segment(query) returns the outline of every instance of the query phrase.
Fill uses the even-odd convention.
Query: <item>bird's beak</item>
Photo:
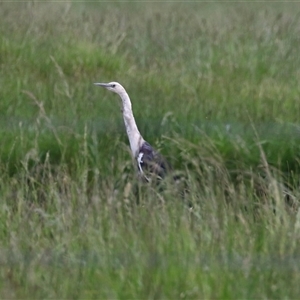
[[[94,83],[94,85],[98,86],[107,87],[105,88],[109,87],[109,84],[105,83]]]

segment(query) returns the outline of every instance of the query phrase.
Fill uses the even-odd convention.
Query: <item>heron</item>
[[[120,83],[116,82],[110,82],[108,83],[93,83],[97,86],[100,86],[119,95],[122,101],[122,108],[123,118],[126,130],[127,135],[129,140],[130,147],[133,158],[136,160],[138,172],[145,181],[150,182],[152,178],[156,178],[161,179],[165,176],[168,167],[166,162],[164,158],[144,139],[139,131],[133,114],[131,100],[124,87]]]

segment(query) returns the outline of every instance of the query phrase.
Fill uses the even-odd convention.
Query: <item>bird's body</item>
[[[157,177],[162,178],[166,171],[167,167],[166,163],[162,157],[158,152],[154,150],[150,144],[144,140],[137,127],[133,114],[131,101],[126,91],[122,85],[116,82],[111,82],[109,83],[94,83],[96,85],[104,87],[108,90],[112,91],[118,94],[122,101],[122,110],[124,122],[126,130],[130,145],[130,148],[133,156],[137,162],[138,170],[140,174],[145,180],[149,181],[154,174]]]
[[[167,165],[165,161],[159,153],[155,151],[149,143],[145,141],[140,148],[137,160],[139,170],[144,176],[147,181],[149,181],[149,177],[154,175],[152,174],[154,174],[159,178],[163,178],[167,170]]]

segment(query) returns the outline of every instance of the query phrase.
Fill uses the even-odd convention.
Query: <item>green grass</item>
[[[56,3],[23,2],[0,3],[0,196],[0,299],[9,299],[255,299],[260,298],[297,299],[300,291],[299,236],[300,232],[299,197],[300,110],[299,93],[299,6],[294,3],[135,3]],[[118,81],[124,85],[131,97],[138,126],[144,137],[165,155],[177,173],[182,175],[182,182],[175,184],[167,177],[160,187],[138,183],[129,150],[117,96],[94,86],[93,82]]]

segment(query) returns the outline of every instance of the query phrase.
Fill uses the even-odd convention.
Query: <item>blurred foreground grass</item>
[[[0,125],[1,190],[0,221],[1,253],[0,298],[219,298],[297,298],[299,294],[300,266],[298,261],[299,245],[299,116],[300,112],[299,91],[299,10],[297,4],[289,3],[276,4],[250,3],[229,4],[163,3],[31,3],[0,3]],[[93,86],[93,81],[121,81],[131,97],[138,125],[145,138],[165,155],[177,171],[184,175],[183,186],[175,186],[167,179],[162,190],[152,186],[142,186],[136,181],[116,96]],[[189,191],[183,196],[183,187]]]

